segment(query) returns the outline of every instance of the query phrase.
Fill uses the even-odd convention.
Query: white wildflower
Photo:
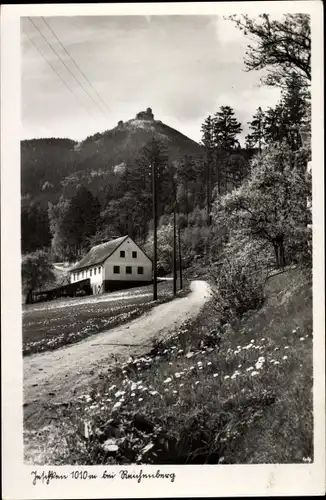
[[[125,391],[118,391],[115,393],[115,397],[118,398],[119,396],[123,396],[125,393]]]
[[[139,402],[143,401],[143,398],[139,398],[138,400]]]
[[[246,371],[250,371],[254,369],[253,368],[252,366],[248,368],[247,367]]]
[[[284,355],[282,359],[284,360],[288,359],[288,356],[285,355],[285,357]]]
[[[304,337],[300,337],[300,341],[304,341]]]
[[[218,373],[214,373],[213,376],[215,379],[218,375]]]
[[[229,379],[230,377],[231,376],[228,375],[224,376],[224,379]]]
[[[207,365],[208,366],[212,365],[212,362],[208,362]]]
[[[114,452],[118,451],[119,448],[118,447],[115,443],[116,443],[114,439],[108,439],[101,445],[104,450],[105,451],[110,452]]]
[[[190,358],[194,356],[194,353],[192,352],[188,352],[190,353],[187,353],[185,357],[188,358]]]
[[[251,374],[251,376],[255,376],[259,373],[257,371],[253,371]]]
[[[168,383],[172,381],[171,377],[169,377],[163,381],[165,382],[163,383]]]

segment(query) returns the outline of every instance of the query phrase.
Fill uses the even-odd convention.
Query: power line
[[[60,55],[56,51],[38,27],[29,16],[28,18],[33,25],[40,34],[50,48],[59,59],[69,72],[78,84],[84,91],[98,108],[107,120],[106,116],[93,98],[76,77],[69,67],[62,59]]]
[[[32,44],[46,61],[62,82],[78,101],[81,105],[94,120],[94,118],[92,114],[91,114],[89,110],[68,85],[66,82],[57,71],[50,61],[47,58],[44,54],[29,35],[29,34],[24,31],[25,34],[29,39]]]
[[[106,103],[99,94],[94,87],[87,77],[73,58],[69,53],[66,48],[60,40],[50,25],[45,19],[46,18],[42,17],[43,20],[57,40],[68,56],[71,60],[89,85],[96,94],[108,111],[110,112],[110,110],[107,105]]]

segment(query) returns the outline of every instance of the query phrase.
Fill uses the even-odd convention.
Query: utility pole
[[[151,168],[152,166],[152,196],[153,214],[154,236],[154,244],[153,265],[154,269],[153,270],[153,301],[157,300],[157,200],[156,177],[156,158],[152,156]]]
[[[175,296],[177,292],[177,250],[176,245],[177,247],[176,240],[176,205],[174,201],[173,223],[173,292]]]
[[[181,248],[181,244],[180,223],[178,219],[178,241],[179,259],[179,267],[180,285],[180,289],[184,288],[183,287],[182,270],[182,263]]]

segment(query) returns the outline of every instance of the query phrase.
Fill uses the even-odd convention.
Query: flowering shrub
[[[271,264],[271,256],[268,248],[260,243],[251,241],[240,233],[236,235],[231,235],[229,242],[225,247],[222,265],[214,268],[212,275],[216,285],[214,294],[219,315],[222,323],[229,322],[237,316],[240,316],[250,309],[255,309],[261,305],[263,301],[263,287],[266,275],[266,272]]]

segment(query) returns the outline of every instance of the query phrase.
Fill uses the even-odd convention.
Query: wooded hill
[[[25,140],[21,142],[22,200],[40,202],[42,206],[47,207],[48,201],[57,202],[61,194],[72,197],[76,192],[77,185],[81,184],[91,190],[94,195],[103,198],[107,186],[115,175],[122,170],[124,165],[131,164],[142,155],[143,149],[154,136],[163,144],[170,161],[189,155],[204,153],[203,149],[200,145],[183,134],[158,120],[147,120],[134,118],[126,122],[121,122],[113,129],[88,137],[80,143],[69,139],[51,138]]]

